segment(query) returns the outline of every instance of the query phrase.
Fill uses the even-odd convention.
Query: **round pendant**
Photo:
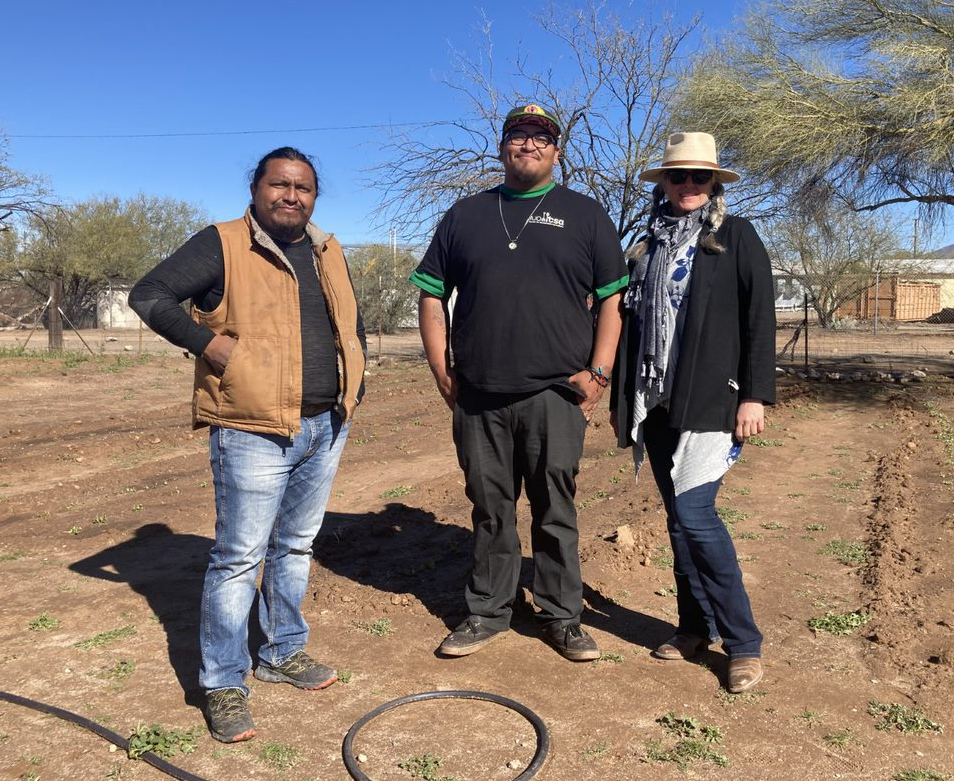
[[[511,241],[508,245],[508,246],[510,250],[514,250],[517,248],[517,244],[515,241]]]

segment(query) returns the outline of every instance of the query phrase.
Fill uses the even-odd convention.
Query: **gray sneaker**
[[[439,654],[458,657],[468,655],[475,652],[496,638],[504,634],[506,630],[495,630],[488,627],[481,622],[479,618],[469,617],[452,632],[448,634],[437,649]]]
[[[266,682],[286,682],[305,690],[317,690],[326,688],[336,682],[338,678],[337,673],[332,669],[316,662],[306,652],[299,650],[279,665],[269,665],[261,661],[253,673],[256,679]]]
[[[547,641],[562,655],[566,658],[573,661],[586,661],[599,659],[600,652],[594,639],[582,628],[580,623],[563,626],[550,624],[543,627],[543,634]]]
[[[243,689],[233,688],[224,688],[207,692],[206,715],[209,725],[211,735],[220,742],[231,743],[248,740],[256,735],[256,728],[251,716],[248,705],[248,699]]]

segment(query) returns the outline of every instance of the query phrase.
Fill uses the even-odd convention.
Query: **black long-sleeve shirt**
[[[137,283],[129,294],[129,304],[152,330],[195,355],[201,355],[216,334],[208,328],[193,321],[180,304],[189,298],[198,309],[209,312],[221,302],[224,292],[224,257],[221,240],[215,226],[208,226],[190,239]],[[333,328],[313,260],[311,244],[307,239],[293,243],[276,242],[294,270],[298,280],[301,317],[303,407],[335,402],[338,391],[337,356],[335,350]],[[366,344],[362,319],[359,312],[357,329],[362,345]]]

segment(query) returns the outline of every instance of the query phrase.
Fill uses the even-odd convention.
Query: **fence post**
[[[880,305],[879,287],[880,283],[880,268],[875,273],[875,302],[874,325],[874,333],[876,336],[878,332]]]
[[[804,319],[803,323],[804,341],[804,369],[807,374],[808,369],[809,355],[809,305],[808,294],[807,291],[804,295]]]
[[[54,277],[50,284],[50,295],[51,303],[48,309],[48,351],[63,350],[63,331],[61,313],[63,290],[63,281],[61,277]]]

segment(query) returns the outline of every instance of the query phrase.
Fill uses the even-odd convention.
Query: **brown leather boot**
[[[734,694],[742,693],[751,689],[762,680],[764,673],[760,658],[750,657],[730,659],[728,665],[728,681],[727,690]]]
[[[689,634],[682,634],[678,633],[653,651],[653,655],[657,658],[665,660],[683,660],[688,659],[707,649],[709,644],[708,639]]]

